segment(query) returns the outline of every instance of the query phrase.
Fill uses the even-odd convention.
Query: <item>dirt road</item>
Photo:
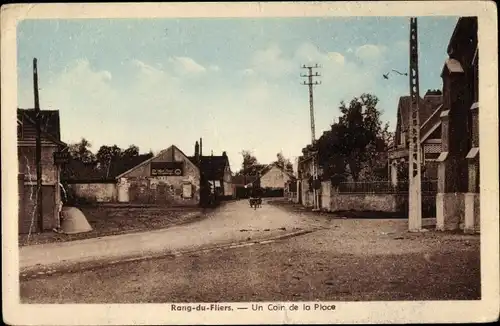
[[[250,208],[247,201],[243,200],[226,204],[214,212],[210,213],[208,217],[193,223],[160,230],[111,236],[92,239],[27,246],[20,248],[20,273],[27,273],[37,271],[42,269],[47,270],[66,268],[71,265],[97,261],[101,262],[168,253],[190,250],[210,246],[234,243],[244,241],[264,239],[305,230],[313,230],[321,227],[325,223],[297,214],[291,214],[279,208],[264,203],[262,207],[256,210]]]
[[[479,236],[466,236],[462,234],[445,234],[430,231],[422,234],[407,234],[405,220],[354,220],[336,219],[328,222],[328,228],[280,241],[227,250],[193,253],[179,256],[122,264],[96,269],[21,280],[21,300],[27,303],[132,303],[266,301],[306,301],[443,300],[472,300],[480,298],[480,265]],[[259,214],[245,222],[227,222],[226,229],[253,228],[272,225],[277,228],[290,219],[300,219],[300,216],[286,218],[270,207],[260,211],[261,221],[257,222]],[[204,226],[221,226],[214,219]],[[277,219],[265,212],[277,212]]]

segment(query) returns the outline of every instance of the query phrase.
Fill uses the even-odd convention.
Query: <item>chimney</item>
[[[199,151],[200,151],[200,147],[198,141],[196,141],[195,144],[195,152],[194,157],[195,155],[195,161],[198,162],[200,154]]]
[[[200,147],[199,152],[199,154],[201,158],[203,156],[202,147],[202,138],[200,138],[199,149]]]
[[[223,151],[222,156],[227,157],[227,155],[226,151]]]

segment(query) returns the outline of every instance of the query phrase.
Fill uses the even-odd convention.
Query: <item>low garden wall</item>
[[[348,211],[371,212],[396,213],[403,217],[408,215],[408,193],[386,193],[364,192],[340,192],[337,187],[332,187],[330,182],[322,182],[321,197],[321,206],[322,210],[332,212]],[[429,193],[422,194],[422,217],[436,217],[436,198],[435,194]]]
[[[72,183],[68,185],[69,189],[73,196],[80,200],[84,200],[88,202],[117,202],[117,190],[116,183],[112,182],[97,182],[95,183]]]

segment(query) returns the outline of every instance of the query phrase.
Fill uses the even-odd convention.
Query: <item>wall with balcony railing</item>
[[[409,183],[404,181],[399,181],[397,185],[393,185],[390,181],[374,181],[372,182],[341,182],[336,186],[337,192],[342,193],[348,193],[393,194],[407,194],[409,189]],[[435,195],[437,192],[437,180],[422,180],[421,184],[421,188],[422,194],[431,195]]]
[[[321,184],[321,206],[323,210],[335,212],[344,211],[373,212],[395,213],[403,217],[407,216],[409,200],[408,195],[408,182],[400,182],[395,186],[388,181],[372,182],[343,182],[332,185],[331,181],[323,181]],[[436,217],[436,204],[437,180],[422,180],[422,217]]]

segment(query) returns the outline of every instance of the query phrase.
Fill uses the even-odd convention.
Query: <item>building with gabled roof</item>
[[[119,202],[142,204],[150,204],[174,206],[195,206],[199,204],[200,198],[200,172],[198,167],[178,148],[174,144],[166,149],[161,151],[156,155],[146,160],[116,176],[117,182],[117,196]]]
[[[118,159],[112,160],[107,168],[99,168],[93,163],[88,164],[79,160],[71,159],[64,167],[61,178],[64,185],[65,183],[76,198],[96,202],[112,202],[117,201],[117,194],[116,177],[121,174],[129,170],[152,157],[151,153],[129,157],[122,157]]]
[[[437,180],[437,159],[441,150],[441,125],[440,116],[443,105],[443,99],[441,91],[437,90],[428,90],[422,99],[420,97],[419,106],[420,134],[420,140],[423,152],[422,158],[424,162],[423,177],[430,180]],[[399,166],[407,164],[409,152],[409,122],[411,110],[411,100],[410,96],[402,96],[399,100],[397,112],[397,121],[393,145],[389,152],[389,163],[391,171],[391,181],[395,186],[399,179],[407,177],[400,174],[401,170]]]

